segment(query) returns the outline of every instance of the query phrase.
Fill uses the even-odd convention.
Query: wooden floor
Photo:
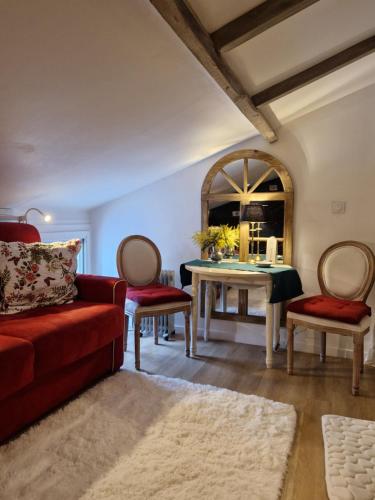
[[[158,346],[154,346],[152,337],[141,338],[141,365],[143,370],[149,373],[181,378],[192,382],[208,384],[233,390],[246,394],[254,394],[278,401],[293,404],[297,410],[298,418],[296,434],[283,491],[282,500],[327,500],[324,475],[324,457],[321,427],[321,416],[325,414],[335,414],[373,420],[375,416],[375,368],[366,367],[361,380],[361,394],[358,398],[351,396],[351,361],[337,358],[327,358],[326,364],[321,364],[318,356],[302,353],[295,353],[295,376],[286,375],[286,352],[274,353],[274,368],[266,370],[265,365],[265,348],[220,341],[198,342],[199,357],[193,358],[185,358],[182,337],[177,335],[175,339],[167,342],[161,339]],[[129,332],[129,346],[125,359],[124,368],[134,370],[134,355],[132,339],[132,332]]]

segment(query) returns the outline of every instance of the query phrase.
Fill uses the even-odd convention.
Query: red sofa
[[[52,409],[56,407],[98,379],[119,369],[123,362],[123,337],[125,324],[124,307],[126,292],[126,281],[116,278],[82,275],[78,275],[76,281],[78,295],[73,303],[36,309],[24,313],[9,315],[0,315],[0,442],[5,440]],[[0,223],[0,241],[22,241],[28,243],[40,241],[39,231],[32,225],[15,223]]]

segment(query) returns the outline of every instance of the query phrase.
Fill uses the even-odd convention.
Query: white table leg
[[[266,368],[272,368],[273,339],[273,329],[274,325],[273,318],[274,307],[269,301],[271,295],[272,287],[272,282],[270,281],[266,286],[266,296],[267,300],[266,307]]]
[[[273,309],[274,317],[274,344],[275,342],[274,349],[276,351],[278,351],[280,346],[280,320],[281,302],[273,304],[274,311]]]
[[[227,286],[223,281],[221,284],[221,308],[222,312],[227,312]]]
[[[207,342],[209,337],[210,321],[211,317],[212,303],[212,295],[213,291],[212,282],[210,281],[206,281],[205,300],[205,308],[204,329],[204,341]]]
[[[199,275],[196,273],[192,273],[192,308],[191,312],[192,316],[192,323],[191,346],[191,354],[194,356],[197,350],[197,340],[198,318],[198,302],[199,280]]]

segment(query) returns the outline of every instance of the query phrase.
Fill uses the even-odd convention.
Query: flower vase
[[[211,253],[210,257],[212,261],[217,262],[221,261],[223,259],[223,255],[221,251],[214,248],[213,248],[211,252]]]

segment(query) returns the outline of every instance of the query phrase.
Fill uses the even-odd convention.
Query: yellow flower
[[[192,237],[194,242],[200,247],[202,251],[203,251],[213,246],[217,251],[226,248],[232,250],[239,246],[239,227],[235,228],[227,225],[222,225],[220,226],[211,226],[205,231],[198,231],[194,233]]]

